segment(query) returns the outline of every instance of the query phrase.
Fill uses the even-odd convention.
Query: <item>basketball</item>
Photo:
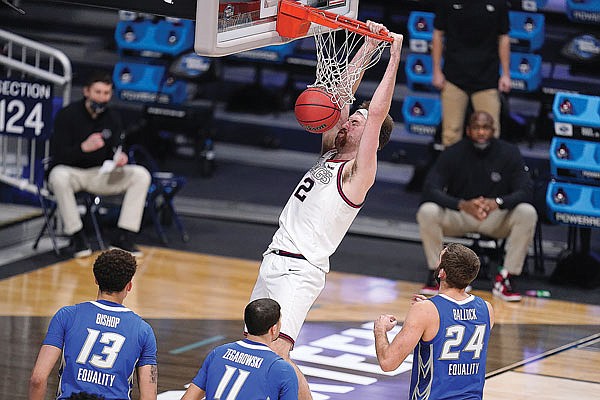
[[[334,127],[340,117],[341,113],[339,107],[331,101],[331,94],[327,93],[324,89],[316,87],[311,87],[302,92],[298,97],[295,104],[295,116],[302,127],[309,132],[314,133],[322,133]]]

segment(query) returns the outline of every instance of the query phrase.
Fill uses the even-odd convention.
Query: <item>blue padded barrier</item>
[[[405,70],[407,81],[407,86],[412,90],[421,90],[428,91],[437,90],[432,84],[432,59],[430,55],[412,53],[414,54],[408,54],[405,65]]]
[[[121,55],[125,52],[132,52],[136,55],[147,57],[158,58],[164,56],[176,56],[193,48],[195,31],[194,22],[187,20],[177,20],[175,21],[162,19],[158,20],[146,20],[126,21],[120,21],[115,30],[115,38],[118,50]]]
[[[542,57],[536,54],[522,53],[512,52],[510,58],[511,89],[515,91],[524,92],[534,92],[540,87],[542,76],[541,69],[542,61]]]
[[[548,185],[546,193],[546,202],[549,219],[555,223],[595,228],[600,228],[600,187],[583,185],[556,181],[551,181]]]
[[[600,145],[594,142],[556,137],[554,137],[549,150],[551,175],[558,179],[585,184],[600,185]]]
[[[559,92],[555,94],[552,108],[554,120],[555,132],[556,136],[600,142],[600,97],[570,93]]]
[[[515,51],[534,52],[538,50],[542,47],[544,40],[545,22],[545,18],[543,14],[530,13],[514,11],[509,11],[509,17],[510,29],[509,34],[511,46],[511,49]]]
[[[113,72],[113,80],[116,94],[121,100],[145,103],[174,104],[179,104],[184,102],[187,97],[187,84],[183,81],[171,77],[167,75],[166,67],[158,65],[153,65],[128,62],[120,62],[115,65]]]
[[[431,98],[412,96],[407,96],[404,100],[402,108],[402,113],[407,131],[415,134],[426,135],[435,135],[441,120],[441,101],[436,98]]]
[[[408,21],[409,45],[411,52],[420,53],[429,53],[430,51],[433,33],[433,24],[435,16],[434,13],[414,11],[410,13]]]
[[[569,19],[576,22],[600,25],[600,0],[566,0],[566,13]]]

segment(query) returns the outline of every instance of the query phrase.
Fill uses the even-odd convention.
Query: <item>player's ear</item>
[[[281,324],[281,320],[280,319],[277,323],[270,328],[270,333],[272,334],[273,338],[273,340],[277,339],[279,336]]]
[[[130,292],[132,288],[132,281],[129,281],[126,286],[127,293],[128,292]]]
[[[444,269],[442,268],[440,268],[438,272],[438,278],[442,280],[446,278],[446,273]]]

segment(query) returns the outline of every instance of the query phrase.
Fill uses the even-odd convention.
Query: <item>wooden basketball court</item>
[[[216,345],[239,339],[243,328],[242,315],[256,276],[259,262],[150,247],[145,247],[133,288],[125,304],[144,317],[154,328],[158,343],[160,400],[179,399],[209,350]],[[486,399],[596,399],[600,390],[600,307],[547,299],[525,298],[521,303],[511,304],[494,299],[489,292],[475,292],[494,304],[497,322],[492,332],[487,365]],[[392,313],[402,319],[407,311],[411,294],[420,288],[418,284],[352,274],[332,272],[328,276],[328,284],[311,311],[292,355],[307,376],[315,399],[366,399],[407,398],[411,364],[409,359],[394,373],[383,373],[376,364],[371,322],[381,313]],[[94,256],[81,260],[71,259],[0,281],[0,337],[5,344],[0,351],[0,398],[26,399],[29,375],[51,316],[62,306],[95,298],[96,292],[91,268]],[[49,392],[53,392],[57,384],[56,374],[52,375]]]

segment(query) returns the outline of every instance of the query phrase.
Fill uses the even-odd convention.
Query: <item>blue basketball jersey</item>
[[[440,324],[438,332],[432,341],[421,341],[415,346],[410,389],[410,400],[443,399],[482,399],[485,376],[486,360],[490,331],[490,319],[488,307],[483,299],[472,295],[462,301],[457,301],[445,295],[441,294],[428,299],[436,306],[440,319]]]
[[[298,400],[298,381],[293,367],[264,344],[245,339],[217,347],[207,356],[199,372],[193,380],[194,384],[205,391],[207,400],[220,399],[237,400],[278,400]]]
[[[104,396],[105,400],[120,399],[129,399],[135,367],[147,365],[156,365],[156,340],[150,325],[134,312],[120,304],[102,300],[97,300],[61,308],[53,317],[43,344],[53,346],[62,349],[62,358],[59,372],[60,376],[56,399],[68,398],[72,393],[83,391]]]

